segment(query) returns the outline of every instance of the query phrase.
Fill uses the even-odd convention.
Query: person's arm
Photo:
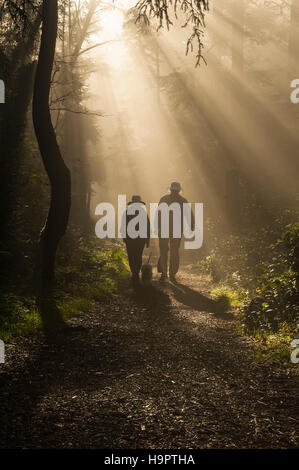
[[[195,229],[195,218],[194,213],[192,209],[191,205],[186,198],[185,200],[184,198],[184,203],[190,204],[191,210],[191,222],[190,227],[191,231],[194,231]]]
[[[158,236],[159,238],[161,235],[161,212],[159,211],[159,207],[162,202],[164,202],[163,197],[162,197],[159,202],[157,209],[157,214],[158,218],[157,222]]]
[[[195,218],[194,213],[191,207],[191,231],[194,231],[195,229]]]

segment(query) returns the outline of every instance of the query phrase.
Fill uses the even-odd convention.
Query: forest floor
[[[70,320],[71,330],[58,329],[54,335],[46,336],[40,333],[6,346],[6,364],[0,366],[0,448],[106,448],[117,449],[150,448],[154,449],[205,448],[288,448],[296,446],[295,423],[296,377],[278,364],[258,364],[253,360],[254,346],[252,340],[236,334],[236,321],[232,313],[220,314],[215,302],[209,298],[210,287],[203,278],[183,270],[178,277],[179,284],[153,282],[152,288],[126,289],[100,304],[93,310]]]

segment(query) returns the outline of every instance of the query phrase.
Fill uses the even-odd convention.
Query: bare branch
[[[98,112],[92,112],[85,110],[74,110],[69,108],[63,107],[59,108],[50,108],[50,111],[57,111],[61,112],[62,111],[69,112],[75,114],[82,114],[88,116],[92,116],[105,117],[108,115],[103,115],[102,113]]]

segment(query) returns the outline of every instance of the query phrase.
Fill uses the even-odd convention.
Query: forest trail
[[[209,288],[200,277],[183,271],[176,286],[166,282],[163,286],[155,280],[151,289],[135,292],[131,289],[115,296],[108,302],[98,305],[96,309],[72,320],[72,326],[82,327],[69,332],[59,331],[51,341],[45,341],[42,334],[8,346],[7,362],[0,370],[1,389],[0,434],[0,447],[46,448],[173,448],[279,448],[295,447],[295,379],[277,366],[255,365],[252,360],[253,347],[252,342],[236,334],[233,314],[218,314],[215,303],[208,298]]]

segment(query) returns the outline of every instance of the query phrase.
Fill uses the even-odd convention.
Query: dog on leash
[[[152,267],[150,263],[151,253],[146,264],[143,264],[141,269],[141,273],[142,281],[145,286],[149,286],[151,284],[152,278]]]

